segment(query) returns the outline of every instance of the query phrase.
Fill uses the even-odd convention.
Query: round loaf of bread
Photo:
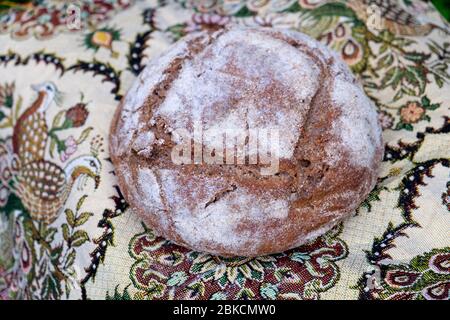
[[[186,247],[222,256],[254,256],[280,252],[300,245],[324,233],[354,212],[375,185],[383,150],[382,138],[375,107],[340,58],[320,43],[300,33],[263,28],[232,28],[192,34],[175,43],[170,49],[147,65],[121,102],[113,119],[110,136],[110,152],[120,188],[133,211],[140,215],[143,221],[160,235]]]

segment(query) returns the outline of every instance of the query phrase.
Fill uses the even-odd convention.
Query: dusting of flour
[[[327,90],[332,107],[338,109],[337,119],[331,119],[333,140],[325,147],[329,163],[338,161],[345,154],[355,167],[372,168],[375,154],[381,145],[381,134],[374,105],[355,81],[349,70],[332,51],[309,37],[295,32],[233,28],[214,35],[203,33],[191,35],[188,40],[179,42],[163,55],[155,59],[145,68],[124,99],[117,132],[112,138],[112,150],[118,155],[125,157],[133,153],[151,159],[156,136],[140,118],[147,107],[146,102],[152,92],[167,76],[164,72],[176,58],[183,60],[179,72],[168,87],[160,105],[153,107],[151,123],[161,118],[171,130],[186,129],[191,132],[198,123],[204,133],[201,137],[205,149],[216,149],[223,145],[216,139],[208,139],[205,133],[223,130],[238,132],[255,129],[279,129],[281,138],[278,150],[279,158],[291,160],[312,105],[311,101],[325,84],[330,84]],[[194,174],[183,171],[183,167],[158,165],[150,168],[142,165],[143,160],[133,174],[129,162],[119,168],[124,181],[129,187],[129,201],[158,223],[162,230],[172,230],[183,242],[196,249],[202,250],[222,248],[228,253],[257,252],[262,245],[275,238],[280,239],[287,233],[293,232],[289,227],[300,229],[298,221],[291,221],[290,212],[298,194],[278,194],[275,187],[256,191],[246,185],[233,182],[220,174],[208,175],[200,171]],[[329,218],[320,230],[292,237],[290,247],[297,245],[321,234],[333,226],[346,212],[337,213],[332,204],[342,202],[349,203],[370,187],[371,180],[361,182],[358,190],[341,190],[334,195],[328,195],[317,208],[304,206],[300,209]],[[200,38],[203,47],[193,53],[187,41]],[[298,46],[289,45],[285,39],[297,40]],[[178,144],[180,140],[174,132],[171,141]]]
[[[179,75],[173,83],[164,101],[154,113],[154,117],[164,117],[171,127],[192,130],[195,123],[201,123],[203,130],[216,129],[277,129],[283,132],[284,139],[280,141],[280,158],[291,158],[308,110],[311,100],[319,86],[320,69],[307,54],[279,40],[267,35],[255,33],[250,36],[247,30],[231,30],[220,37],[203,51],[185,62]],[[214,141],[203,141],[206,148],[215,148]]]
[[[344,145],[351,154],[350,158],[353,164],[360,166],[370,167],[374,158],[377,146],[381,144],[381,130],[378,122],[376,110],[372,103],[363,92],[359,85],[348,81],[338,76],[334,80],[331,96],[334,103],[339,106],[342,113],[338,119],[333,125],[333,129],[340,138]]]
[[[288,199],[276,199],[270,194],[260,196],[259,201],[255,202],[255,196],[243,187],[228,193],[211,204],[207,205],[210,199],[230,184],[224,178],[209,178],[206,186],[202,177],[196,177],[187,181],[181,181],[176,170],[162,169],[157,171],[161,178],[161,187],[164,194],[171,196],[171,207],[173,211],[172,220],[175,228],[186,243],[214,243],[229,247],[238,248],[242,245],[252,246],[259,245],[258,237],[267,237],[269,233],[255,234],[248,229],[244,230],[237,227],[263,220],[276,220],[287,219],[289,208]],[[190,200],[195,197],[195,201],[185,201]]]

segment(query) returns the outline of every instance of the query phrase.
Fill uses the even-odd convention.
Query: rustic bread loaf
[[[331,51],[311,38],[297,32],[235,27],[217,31],[192,34],[177,42],[164,54],[149,63],[119,105],[112,124],[110,136],[110,151],[120,187],[133,211],[139,214],[145,223],[162,236],[188,248],[224,256],[253,256],[280,252],[300,245],[322,234],[352,213],[374,187],[383,151],[381,132],[374,105],[366,96],[346,65]],[[279,159],[277,171],[272,174],[263,174],[262,169],[268,164],[250,163],[249,158],[258,151],[251,149],[248,137],[244,143],[247,151],[244,163],[238,161],[238,152],[233,157],[234,163],[205,163],[194,149],[199,146],[205,158],[205,150],[217,158],[225,154],[215,154],[223,144],[222,140],[206,138],[204,133],[216,128],[246,133],[259,128],[279,129],[279,138],[275,153]],[[177,129],[195,131],[195,123],[204,131],[189,138],[191,163],[174,161],[173,150],[188,138],[180,138]]]

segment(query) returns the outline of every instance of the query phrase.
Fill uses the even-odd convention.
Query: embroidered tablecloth
[[[449,118],[450,90],[450,36],[447,25],[431,5],[421,1],[365,0],[302,0],[164,1],[102,0],[56,1],[45,0],[0,11],[0,299],[344,299],[449,299],[450,281],[450,122]],[[147,62],[185,34],[198,30],[220,28],[231,23],[246,26],[265,26],[298,30],[318,39],[339,53],[351,68],[378,109],[386,147],[378,184],[353,217],[311,243],[283,253],[251,259],[226,259],[188,250],[157,236],[129,209],[119,189],[108,153],[107,140],[110,121],[118,102]]]

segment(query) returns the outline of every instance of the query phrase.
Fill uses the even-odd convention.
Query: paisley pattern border
[[[7,44],[0,51],[0,69],[21,70],[32,65],[46,70],[46,75],[52,74],[56,88],[68,79],[92,79],[101,95],[116,104],[150,58],[184,35],[203,29],[218,29],[230,24],[293,29],[307,33],[338,52],[361,82],[368,96],[375,102],[384,131],[386,147],[378,184],[351,220],[308,244],[282,254],[252,259],[225,259],[185,249],[156,236],[151,229],[132,219],[133,215],[118,189],[107,153],[98,158],[103,168],[99,191],[89,185],[80,191],[73,189],[66,203],[61,204],[56,222],[44,224],[34,219],[25,207],[25,201],[3,185],[0,191],[0,299],[34,298],[59,299],[65,298],[142,299],[328,299],[335,298],[384,299],[449,299],[449,242],[442,241],[433,226],[421,224],[416,214],[426,214],[428,219],[439,217],[448,226],[450,170],[448,101],[450,42],[445,22],[436,19],[431,23],[423,23],[411,18],[401,25],[393,18],[435,14],[434,8],[405,1],[350,1],[346,2],[295,0],[253,1],[200,1],[182,0],[164,1],[154,5],[131,1],[79,1],[83,12],[98,12],[82,18],[83,29],[67,32],[64,3],[45,0],[33,8],[12,9],[0,15],[0,41]],[[96,154],[108,128],[93,127],[88,121],[101,118],[101,112],[93,106],[104,101],[96,97],[86,100],[82,94],[89,91],[89,83],[73,83],[73,91],[81,97],[68,108],[58,107],[56,98],[48,111],[58,111],[44,117],[49,138],[44,160],[64,163],[79,156]],[[13,80],[0,81],[0,144],[8,156],[0,159],[0,168],[15,174],[15,157],[7,141],[13,133],[10,122],[23,113],[22,101],[32,101],[25,94],[29,90]],[[410,232],[421,229],[423,236],[430,237],[433,246],[416,252],[411,247]],[[368,24],[368,6],[376,2],[384,11],[381,28]],[[127,266],[127,273],[121,274],[106,288],[99,286],[116,263]],[[354,225],[356,221],[372,226],[365,249],[354,240],[364,236]],[[405,247],[416,254],[398,259],[398,249]],[[423,212],[424,198],[433,205],[434,211]],[[102,204],[89,202],[102,196]],[[20,40],[28,46],[14,46]],[[35,75],[45,83],[45,76]],[[67,43],[57,45],[65,37]]]

